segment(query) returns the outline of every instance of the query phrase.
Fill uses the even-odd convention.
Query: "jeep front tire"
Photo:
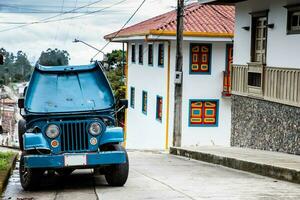
[[[20,159],[20,161],[19,172],[21,185],[22,187],[25,191],[30,190],[34,190],[38,187],[42,174],[43,176],[44,170],[42,169],[34,169],[26,168],[25,165],[24,158],[25,154],[23,152]]]
[[[108,167],[107,166],[105,176],[107,183],[111,186],[123,186],[126,182],[128,177],[129,169],[129,162],[127,153],[125,149],[125,148],[120,145],[113,145],[113,149],[116,151],[124,151],[126,155],[126,162],[121,164],[115,164]]]

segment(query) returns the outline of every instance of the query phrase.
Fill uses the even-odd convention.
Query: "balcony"
[[[297,69],[273,67],[264,66],[253,63],[249,63],[248,65],[232,65],[231,72],[231,93],[235,95],[246,96],[254,98],[262,99],[283,104],[300,107],[300,69]],[[225,84],[225,74],[224,76],[224,82]],[[224,84],[224,90],[226,89]]]

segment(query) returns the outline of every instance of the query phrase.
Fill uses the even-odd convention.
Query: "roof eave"
[[[133,34],[118,36],[114,38],[112,37],[107,37],[104,39],[114,42],[118,42],[134,40],[140,40],[147,39],[148,34],[149,35],[158,36],[176,36],[176,32],[175,31],[155,30],[150,30],[149,32]],[[225,33],[205,32],[196,32],[184,31],[183,36],[188,37],[205,37],[224,38],[233,38],[235,34],[231,33]]]
[[[229,38],[233,38],[234,34],[232,33],[224,33],[206,32],[198,32],[184,31],[183,34],[183,36],[196,37],[220,37]],[[156,30],[150,30],[150,34],[153,35],[170,36],[176,36],[176,31],[172,31]]]

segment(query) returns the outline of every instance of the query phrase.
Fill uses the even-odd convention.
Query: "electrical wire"
[[[45,18],[41,19],[42,20],[27,23],[22,25],[9,28],[0,30],[0,32],[3,32],[17,29],[25,27],[30,25],[42,23],[48,20],[59,17],[60,16],[67,14],[72,13],[77,10],[79,10],[86,7],[96,4],[104,0],[98,0],[89,4],[87,4],[83,6],[78,7],[74,9],[68,10],[70,11],[63,12],[59,14],[55,15]]]
[[[139,6],[130,17],[124,24],[119,31],[118,30],[114,36],[113,36],[111,40],[106,43],[100,50],[100,51],[99,51],[93,56],[91,60],[93,60],[100,52],[104,52],[102,51],[110,44],[112,40],[116,38],[118,35],[125,27],[132,19],[140,9],[146,1],[147,0],[143,0]]]

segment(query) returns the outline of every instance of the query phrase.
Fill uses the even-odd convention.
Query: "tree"
[[[3,48],[0,49],[0,55],[1,53],[4,57],[4,64],[0,66],[0,85],[3,84],[7,84],[10,82],[28,81],[29,80],[32,69],[32,67],[27,57],[26,53],[22,52],[23,51],[18,51],[16,56],[12,53],[8,52]]]
[[[110,68],[114,66],[118,67],[122,67],[123,53],[123,51],[121,50],[114,50],[110,53],[107,53],[106,55],[107,57],[107,59],[106,64],[107,62]],[[124,52],[124,56],[126,53],[127,52]]]
[[[69,63],[70,57],[69,53],[65,50],[60,50],[56,48],[54,49],[53,49],[50,48],[45,51],[42,52],[39,59],[39,64],[46,66],[53,66],[68,65]]]
[[[32,68],[32,67],[28,59],[26,54],[24,52],[20,51],[18,51],[17,54],[14,64],[17,68],[18,70],[14,72],[15,76],[15,80],[18,81],[24,81],[29,80],[31,74]]]
[[[123,51],[121,50],[114,50],[110,53],[107,53],[106,58],[107,56],[107,61],[102,61],[102,63],[108,63],[108,68],[105,72],[108,79],[112,88],[116,101],[119,101],[120,99],[124,99],[126,95],[126,88],[124,80],[124,76],[122,62],[122,57]],[[118,122],[124,123],[124,121],[125,113],[123,109],[117,116]]]

